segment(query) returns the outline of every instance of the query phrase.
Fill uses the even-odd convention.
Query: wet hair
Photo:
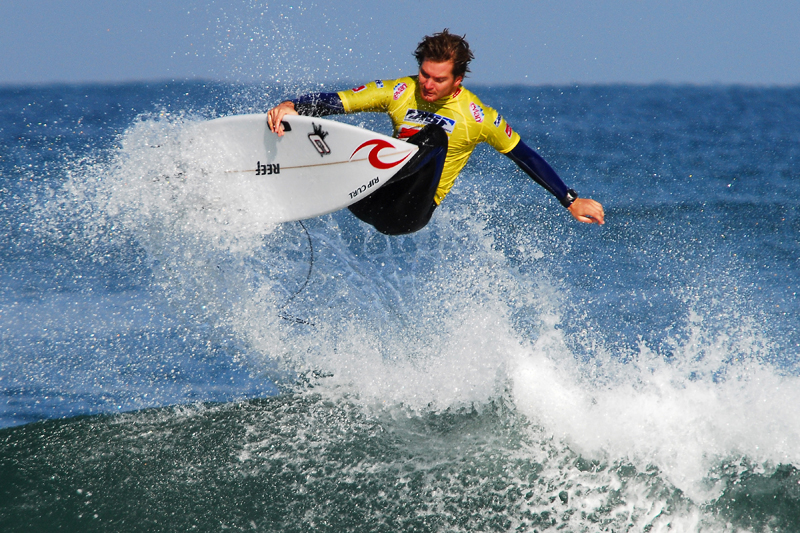
[[[425,36],[423,40],[419,43],[414,53],[414,55],[420,66],[426,59],[437,63],[453,60],[453,74],[455,78],[464,76],[469,71],[468,64],[474,57],[464,36],[452,35],[446,27],[442,32],[429,36]]]

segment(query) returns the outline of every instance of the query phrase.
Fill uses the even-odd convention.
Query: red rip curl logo
[[[350,161],[362,149],[369,146],[373,146],[369,153],[368,158],[369,163],[375,168],[380,169],[388,169],[397,166],[408,158],[412,154],[408,153],[401,159],[388,163],[380,160],[379,155],[380,151],[386,148],[394,149],[395,147],[388,141],[381,139],[374,139],[362,143],[353,153],[350,157]]]

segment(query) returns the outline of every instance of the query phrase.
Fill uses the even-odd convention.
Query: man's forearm
[[[539,154],[520,140],[516,147],[506,154],[524,171],[535,181],[551,193],[567,208],[576,197],[575,193],[570,189],[566,185],[552,168]]]

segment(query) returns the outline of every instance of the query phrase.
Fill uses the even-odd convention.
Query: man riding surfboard
[[[315,116],[361,112],[387,112],[393,122],[394,136],[420,146],[420,150],[402,171],[374,193],[350,206],[352,213],[384,234],[397,235],[418,231],[428,223],[434,211],[450,190],[472,152],[479,143],[486,142],[498,151],[508,156],[534,180],[554,195],[573,217],[581,222],[604,224],[603,206],[594,200],[578,197],[574,190],[568,188],[546,161],[522,141],[519,136],[496,110],[484,104],[461,84],[473,55],[466,40],[445,30],[422,39],[414,52],[419,66],[418,75],[391,80],[377,80],[349,90],[336,93],[314,93],[281,103],[268,112],[268,125],[279,136],[283,135],[282,119],[287,113]]]

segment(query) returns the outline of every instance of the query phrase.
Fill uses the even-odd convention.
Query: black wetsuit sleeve
[[[344,114],[345,110],[341,99],[337,93],[311,93],[290,101],[294,104],[296,112],[301,115],[319,117],[336,114]]]
[[[551,193],[564,205],[569,205],[568,193],[569,189],[552,168],[539,154],[520,140],[514,149],[506,154],[535,181]]]

